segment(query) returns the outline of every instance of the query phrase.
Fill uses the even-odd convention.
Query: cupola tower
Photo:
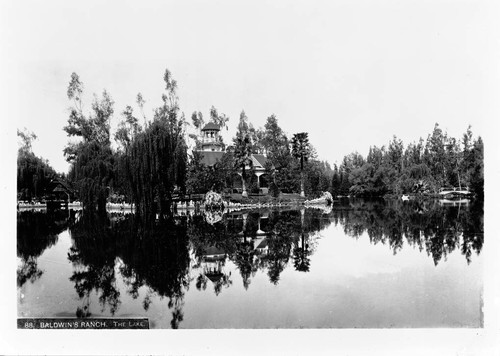
[[[223,145],[220,135],[220,127],[214,123],[210,122],[202,128],[201,133],[201,151],[222,151]]]

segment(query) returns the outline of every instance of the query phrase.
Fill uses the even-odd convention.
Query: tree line
[[[412,142],[405,147],[402,141],[394,135],[387,147],[371,146],[366,158],[356,152],[350,154],[344,157],[340,165],[334,165],[334,171],[332,179],[332,191],[333,195],[382,196],[388,194],[435,194],[443,187],[458,187],[467,188],[480,199],[484,196],[484,153],[483,142],[480,136],[474,138],[470,125],[460,140],[450,136],[439,127],[436,122],[433,132],[426,139],[420,138],[418,142]]]
[[[219,137],[224,154],[211,168],[202,164],[200,133],[206,122],[201,111],[194,111],[189,121],[180,110],[176,82],[167,68],[163,77],[165,85],[161,105],[153,110],[153,116],[150,120],[144,112],[145,100],[139,92],[136,98],[136,110],[130,105],[121,112],[117,130],[111,135],[111,120],[115,114],[114,101],[106,90],[99,96],[95,95],[88,113],[84,109],[83,97],[84,87],[77,73],[72,73],[67,92],[70,103],[68,123],[64,128],[69,137],[77,138],[64,148],[64,155],[71,164],[66,178],[73,185],[85,207],[105,211],[106,201],[127,201],[135,204],[140,215],[168,212],[173,195],[188,193],[205,193],[211,189],[220,192],[232,187],[235,177],[241,176],[243,197],[258,190],[251,154],[264,154],[267,158],[264,180],[272,196],[277,197],[284,193],[299,193],[313,198],[328,190],[334,195],[381,196],[388,194],[435,193],[442,186],[458,186],[467,187],[478,196],[483,197],[483,143],[481,137],[474,138],[470,126],[460,140],[448,136],[437,124],[425,141],[421,139],[406,146],[395,135],[386,147],[371,146],[366,158],[355,152],[344,157],[340,164],[331,167],[329,163],[319,159],[306,131],[288,136],[280,126],[275,115],[269,116],[263,128],[254,128],[243,110],[240,115],[235,136],[227,146]],[[23,143],[18,156],[18,194],[23,197],[44,196],[48,191],[48,183],[57,175],[48,163],[31,152],[31,141],[37,137],[28,132],[18,133]],[[207,121],[225,129],[230,118],[212,107]],[[191,143],[194,149],[190,152],[188,147]]]

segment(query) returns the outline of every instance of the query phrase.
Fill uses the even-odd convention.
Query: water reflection
[[[18,239],[17,252],[21,262],[18,272],[18,286],[37,280],[43,273],[38,267],[37,260],[44,250],[56,243],[58,234],[68,229],[73,242],[66,257],[72,264],[72,274],[69,278],[79,299],[75,312],[76,317],[88,317],[96,313],[92,305],[92,295],[97,294],[100,314],[116,315],[121,306],[124,293],[139,302],[146,313],[154,301],[166,299],[171,316],[170,326],[177,329],[183,321],[186,295],[192,282],[196,292],[211,290],[218,297],[225,289],[241,287],[248,291],[257,272],[263,271],[272,285],[279,285],[282,273],[287,268],[292,268],[298,273],[306,273],[312,270],[311,258],[316,251],[321,232],[331,224],[342,226],[346,235],[359,240],[366,232],[371,244],[384,244],[396,254],[406,245],[417,248],[432,258],[435,264],[442,263],[452,251],[459,250],[469,264],[481,250],[483,242],[483,204],[475,204],[451,206],[432,201],[418,202],[350,200],[342,202],[328,209],[274,210],[244,211],[207,215],[200,212],[170,217],[159,220],[142,221],[132,214],[111,213],[106,216],[99,216],[85,212],[59,212],[53,213],[18,212]],[[234,283],[238,273],[242,283]]]
[[[366,231],[373,244],[381,243],[390,246],[395,255],[402,248],[405,239],[408,245],[417,247],[421,251],[425,250],[428,255],[432,257],[436,265],[454,250],[459,248],[469,264],[474,250],[478,255],[483,245],[483,202],[474,202],[468,205],[457,205],[445,206],[436,201],[371,201],[355,200],[340,207],[333,215],[334,223],[344,225],[344,230],[347,235],[357,238]]]
[[[74,216],[74,212],[62,211],[51,211],[47,212],[41,211],[20,211],[17,216],[17,256],[21,259],[21,263],[17,270],[17,283],[18,287],[22,287],[28,280],[32,283],[41,277],[44,272],[38,268],[37,258],[47,249],[52,246],[57,242],[59,234],[68,228],[73,220]]]
[[[73,244],[68,253],[68,259],[72,264],[74,269],[73,274],[69,280],[74,283],[74,287],[83,304],[77,308],[76,316],[81,317],[86,317],[91,316],[90,307],[90,295],[95,290],[98,294],[102,313],[108,305],[110,313],[114,315],[120,304],[120,293],[116,285],[115,267],[116,251],[116,240],[113,236],[114,230],[111,225],[111,220],[108,216],[104,216],[89,214],[81,214],[75,223],[70,229],[70,233],[73,240]]]
[[[70,279],[73,283],[83,305],[77,309],[76,316],[81,317],[90,316],[90,294],[95,291],[98,295],[102,313],[108,308],[111,315],[115,314],[120,305],[120,291],[117,287],[117,266],[127,288],[127,292],[136,300],[139,296],[139,289],[144,286],[148,288],[142,304],[145,311],[149,309],[153,295],[169,299],[168,305],[172,312],[171,327],[176,328],[183,318],[182,311],[184,292],[189,286],[189,259],[188,241],[186,232],[187,224],[186,218],[179,218],[157,221],[140,222],[132,215],[124,216],[116,213],[105,217],[84,213],[70,229],[71,236],[74,242],[67,257],[74,265],[74,272]]]
[[[296,269],[302,271],[309,271],[309,261],[308,257],[312,252],[309,241],[312,236],[330,224],[329,219],[321,219],[321,211],[301,209],[303,210],[240,212],[227,214],[217,223],[213,223],[202,216],[194,216],[190,221],[188,233],[197,263],[195,266],[201,266],[201,271],[197,281],[197,288],[205,290],[207,279],[214,281],[215,293],[219,294],[223,288],[232,284],[231,277],[224,272],[225,260],[231,260],[237,267],[242,278],[244,288],[248,289],[252,278],[258,270],[266,270],[271,283],[278,284],[281,274],[292,257]]]

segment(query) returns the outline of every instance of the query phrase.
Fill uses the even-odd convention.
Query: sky
[[[35,2],[10,2],[3,3],[1,16],[3,53],[4,87],[9,102],[8,125],[10,135],[25,127],[39,136],[33,145],[34,153],[47,159],[57,171],[66,172],[69,166],[61,152],[69,140],[62,128],[67,124],[69,102],[66,91],[72,71],[76,72],[84,84],[86,110],[90,110],[93,94],[100,95],[105,88],[115,102],[114,127],[126,105],[134,106],[136,94],[141,91],[146,101],[146,115],[151,118],[153,108],[159,105],[164,87],[163,74],[168,67],[179,85],[180,109],[189,119],[193,111],[201,111],[207,119],[212,105],[230,117],[229,130],[223,134],[227,143],[234,135],[240,113],[243,109],[255,127],[263,127],[268,116],[275,114],[287,135],[307,131],[320,159],[339,163],[346,154],[356,151],[366,156],[371,145],[387,145],[394,134],[403,140],[405,145],[431,133],[436,122],[453,137],[460,138],[470,124],[474,134],[485,136],[487,123],[497,115],[498,73],[494,32],[496,15],[494,4],[483,1],[265,1],[248,2],[214,1],[85,2],[85,6],[65,1]]]

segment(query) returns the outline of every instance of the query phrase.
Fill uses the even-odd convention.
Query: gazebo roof
[[[220,131],[220,127],[216,124],[212,122],[210,122],[204,126],[201,131],[210,130],[215,130]]]

